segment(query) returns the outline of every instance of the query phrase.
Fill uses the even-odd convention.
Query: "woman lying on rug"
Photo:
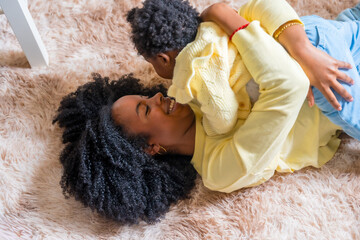
[[[64,193],[73,196],[87,206],[110,218],[126,223],[135,223],[140,220],[152,222],[169,210],[170,205],[187,196],[193,186],[196,175],[192,165],[201,176],[205,186],[215,191],[230,192],[243,188],[258,185],[271,177],[275,171],[290,172],[308,166],[319,167],[331,159],[339,144],[336,132],[340,127],[335,125],[316,107],[311,108],[304,102],[309,86],[308,80],[297,64],[290,58],[286,52],[255,23],[251,23],[248,27],[236,33],[246,47],[238,49],[244,61],[250,63],[246,65],[261,89],[259,100],[254,105],[246,121],[239,120],[232,131],[225,134],[210,137],[205,134],[201,121],[202,113],[196,104],[184,105],[177,103],[171,98],[164,97],[166,91],[161,85],[150,89],[144,88],[130,75],[110,83],[96,74],[94,82],[87,83],[62,100],[58,115],[54,121],[64,128],[63,141],[66,145],[60,157],[64,170],[61,183]],[[257,33],[262,36],[255,48],[250,48]],[[268,54],[256,57],[259,52]]]

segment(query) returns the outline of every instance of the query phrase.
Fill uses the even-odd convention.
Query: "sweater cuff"
[[[240,54],[240,56],[243,51],[246,51],[249,47],[248,43],[249,44],[257,44],[258,39],[262,39],[260,33],[262,29],[261,30],[260,22],[256,20],[251,22],[250,23],[246,28],[236,32],[233,36],[232,41],[231,39],[232,42],[237,48]]]

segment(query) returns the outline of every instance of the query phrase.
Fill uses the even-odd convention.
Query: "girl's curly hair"
[[[131,24],[132,32],[131,38],[139,54],[151,57],[159,53],[174,50],[180,50],[195,39],[200,20],[199,14],[196,9],[191,6],[187,0],[144,0],[142,8],[134,8],[127,13],[127,21]]]
[[[153,157],[143,151],[144,138],[140,136],[133,138],[128,137],[120,126],[116,126],[111,117],[111,105],[121,96],[137,94],[151,97],[160,91],[165,94],[166,90],[162,84],[151,88],[146,88],[136,79],[131,75],[126,75],[115,81],[109,82],[109,78],[103,78],[98,74],[93,74],[94,80],[80,87],[74,92],[63,98],[53,123],[58,122],[60,127],[65,128],[62,137],[65,146],[60,157],[63,168],[63,173],[60,183],[66,197],[73,196],[87,206],[105,216],[123,223],[138,223],[140,219],[152,224],[168,211],[170,205],[187,196],[194,185],[196,173],[190,162],[190,157],[177,155],[165,155]]]

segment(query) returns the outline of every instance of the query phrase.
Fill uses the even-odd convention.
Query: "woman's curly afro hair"
[[[94,80],[80,87],[74,92],[63,98],[54,121],[59,123],[60,127],[64,128],[62,139],[65,146],[59,158],[63,166],[63,173],[60,183],[66,197],[73,196],[87,206],[105,216],[123,223],[138,223],[141,219],[148,223],[153,223],[168,211],[170,205],[187,196],[194,185],[196,173],[187,156],[174,155],[150,156],[143,151],[144,137],[129,138],[120,127],[115,125],[111,117],[111,107],[114,101],[123,96],[137,94],[151,97],[159,91],[165,93],[166,89],[161,85],[146,89],[139,81],[130,75],[126,75],[115,81],[109,82],[109,78],[103,78],[97,74],[93,74]]]
[[[144,0],[142,8],[134,8],[127,13],[127,21],[131,24],[132,32],[131,38],[139,54],[143,55],[147,57],[152,57],[157,54],[173,50],[180,50],[195,39],[200,20],[199,14],[196,9],[191,6],[187,0]]]

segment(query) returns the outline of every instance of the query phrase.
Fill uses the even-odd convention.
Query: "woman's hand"
[[[308,39],[302,25],[294,25],[287,28],[278,36],[278,41],[300,65],[306,74],[310,81],[310,85],[316,87],[325,97],[336,110],[341,110],[340,105],[331,89],[331,88],[341,96],[348,101],[352,101],[352,97],[339,82],[338,80],[351,84],[353,84],[353,80],[344,73],[339,70],[341,68],[351,68],[350,64],[345,62],[339,61],[333,58],[324,52],[314,47]],[[219,25],[229,36],[239,27],[249,22],[240,16],[239,14],[228,5],[224,3],[215,3],[203,11],[200,16],[203,21],[212,21]],[[307,98],[310,107],[314,105],[314,96],[310,87]]]
[[[339,82],[338,80],[351,84],[355,82],[347,75],[338,69],[348,69],[353,67],[348,63],[334,59],[326,53],[318,49],[311,45],[310,49],[307,49],[302,58],[302,63],[300,64],[310,80],[310,84],[320,90],[326,98],[332,105],[336,110],[341,110],[341,107],[336,98],[334,94],[331,90],[331,88],[341,96],[348,101],[353,101],[352,97]],[[314,106],[314,96],[310,87],[307,99],[310,106]]]
[[[325,97],[335,109],[340,110],[342,109],[334,94],[331,89],[331,88],[346,100],[349,101],[353,101],[352,97],[339,82],[338,80],[351,84],[353,84],[353,80],[347,75],[339,70],[342,68],[348,69],[352,68],[350,64],[345,62],[339,61],[333,58],[326,53],[313,46],[308,39],[302,25],[294,25],[285,29],[278,39],[281,44],[285,47],[293,58],[300,64],[310,81],[310,85],[316,87]],[[314,97],[311,88],[310,89],[307,98],[310,107],[314,105]]]

